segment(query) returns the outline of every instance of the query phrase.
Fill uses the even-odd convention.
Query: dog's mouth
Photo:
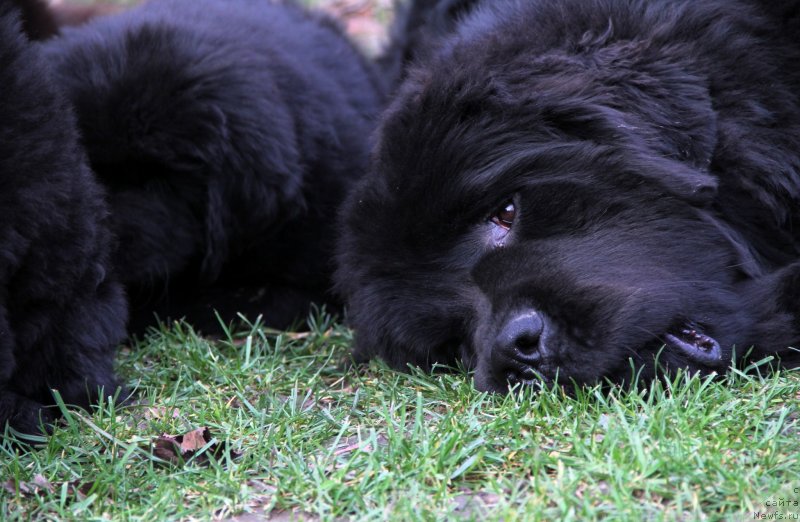
[[[673,331],[665,334],[664,338],[668,345],[680,351],[693,361],[706,364],[711,363],[718,363],[722,357],[722,351],[719,343],[717,340],[703,332],[701,327],[693,323],[687,323]]]

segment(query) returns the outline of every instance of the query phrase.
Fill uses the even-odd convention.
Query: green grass
[[[123,407],[105,403],[92,412],[73,410],[44,445],[27,452],[0,449],[0,520],[160,520],[225,518],[241,512],[273,514],[286,511],[305,518],[375,520],[515,520],[752,520],[755,510],[792,517],[800,507],[764,505],[780,498],[800,501],[800,434],[799,429],[800,375],[793,373],[758,377],[736,374],[723,381],[681,377],[645,391],[603,393],[589,388],[573,399],[556,390],[496,397],[475,391],[467,374],[394,373],[378,362],[361,369],[346,369],[351,332],[323,317],[312,320],[309,334],[274,333],[256,326],[228,341],[211,341],[198,337],[184,324],[156,333],[120,354],[120,372],[137,392],[136,402]],[[225,452],[205,463],[195,460],[182,465],[165,464],[150,454],[150,442],[163,433],[180,434],[204,426],[240,456]]]

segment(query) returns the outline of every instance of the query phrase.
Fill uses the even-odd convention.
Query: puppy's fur
[[[377,62],[382,72],[382,76],[393,89],[404,77],[407,66],[429,50],[436,47],[438,39],[451,32],[461,18],[465,17],[472,8],[477,4],[479,0],[413,0],[396,6],[395,18],[390,30],[389,43],[383,53],[378,57]]]
[[[726,371],[733,358],[775,356],[788,366],[798,366],[798,290],[800,265],[800,54],[788,20],[754,2],[670,0],[500,0],[480,3],[414,65],[384,119],[371,175],[362,181],[346,203],[340,235],[338,285],[348,300],[358,359],[381,356],[395,366],[465,363],[480,389],[503,391],[510,384],[538,382],[559,383],[629,382],[633,368],[643,380],[677,367],[707,373]]]
[[[88,167],[85,155],[78,143],[78,132],[69,108],[51,82],[44,61],[22,33],[19,13],[8,3],[0,3],[0,169],[2,192],[0,228],[0,423],[0,431],[7,424],[20,432],[35,433],[41,421],[48,422],[55,413],[52,390],[57,390],[66,403],[86,406],[97,397],[98,388],[112,395],[117,385],[113,372],[113,347],[123,338],[126,307],[121,288],[112,278],[109,257],[111,242],[106,223],[107,212],[102,195]]]
[[[79,122],[94,170],[109,190],[113,224],[120,241],[115,259],[132,301],[132,327],[135,331],[152,322],[154,312],[163,319],[184,317],[206,333],[218,329],[215,308],[227,323],[241,311],[252,318],[263,313],[265,323],[282,328],[308,313],[309,303],[330,301],[328,291],[332,269],[333,215],[347,188],[365,171],[369,136],[382,99],[378,80],[369,64],[330,20],[295,7],[258,0],[155,0],[116,16],[99,18],[78,29],[64,29],[62,37],[45,43],[47,54],[78,113]]]

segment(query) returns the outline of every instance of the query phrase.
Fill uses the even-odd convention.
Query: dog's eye
[[[514,222],[516,214],[516,209],[513,202],[509,201],[500,209],[490,217],[490,221],[499,226],[509,231]]]

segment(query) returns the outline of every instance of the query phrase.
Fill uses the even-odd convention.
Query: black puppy
[[[185,317],[206,333],[218,329],[214,308],[229,322],[237,313],[264,314],[265,323],[282,328],[307,314],[310,303],[331,301],[328,292],[332,270],[333,216],[348,187],[365,171],[370,135],[382,98],[377,75],[332,21],[293,6],[258,0],[155,0],[125,13],[97,19],[78,29],[64,29],[61,37],[45,43],[47,55],[76,110],[92,166],[109,191],[113,225],[121,243],[114,258],[130,294],[134,332],[153,322],[154,311],[163,319]]]
[[[357,333],[356,357],[381,356],[397,367],[464,361],[480,389],[503,391],[511,383],[582,383],[630,381],[632,363],[643,380],[676,367],[706,373],[726,371],[734,356],[777,355],[787,366],[799,365],[800,328],[797,305],[800,246],[800,53],[795,36],[771,13],[762,13],[758,5],[732,0],[530,0],[500,0],[473,5],[469,14],[413,65],[382,123],[372,173],[358,185],[344,208],[339,251],[338,285],[349,303],[350,320]]]
[[[66,403],[87,406],[103,387],[105,394],[113,394],[117,385],[113,372],[113,347],[124,337],[124,322],[127,311],[121,287],[112,280],[109,259],[111,240],[106,225],[107,210],[78,141],[78,133],[71,111],[49,79],[49,73],[38,52],[22,33],[19,13],[8,3],[0,3],[0,176],[3,186],[0,207],[0,414],[0,434],[6,425],[27,434],[39,431],[40,421],[49,422],[57,411],[51,390],[58,391]]]

